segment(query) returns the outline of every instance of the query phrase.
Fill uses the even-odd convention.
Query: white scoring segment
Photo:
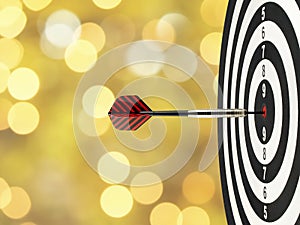
[[[245,146],[244,133],[240,133],[240,138],[242,146],[242,152],[243,162],[251,187],[258,199],[265,203],[269,203],[275,200],[282,191],[285,186],[291,167],[296,149],[298,113],[297,85],[295,77],[296,76],[290,51],[284,36],[277,25],[271,22],[263,22],[268,33],[273,28],[272,35],[266,34],[265,39],[256,40],[256,47],[267,38],[278,48],[283,61],[286,72],[289,89],[290,109],[290,122],[288,143],[282,167],[273,181],[267,184],[260,182],[252,171],[251,167]],[[234,169],[239,195],[247,217],[251,224],[270,224],[274,225],[287,224],[295,224],[299,214],[299,204],[300,200],[299,187],[299,179],[298,181],[294,196],[284,214],[277,220],[273,222],[264,221],[258,217],[252,208],[244,188],[238,162],[236,143],[235,130],[236,125],[235,120],[231,120],[231,136],[232,145],[230,150],[228,145],[227,120],[223,120],[223,140],[225,171],[227,182],[228,193],[234,218],[236,224],[242,224],[242,222],[236,200],[235,191],[232,184],[233,180],[230,168],[229,150],[233,155]],[[299,8],[295,1],[280,0],[276,1],[260,0],[262,1],[250,1],[248,8],[245,14],[236,48],[235,62],[233,67],[231,85],[228,87],[229,77],[230,60],[232,53],[232,48],[238,19],[243,1],[237,1],[235,7],[232,18],[228,40],[228,49],[226,49],[226,56],[224,76],[223,97],[223,107],[228,108],[235,107],[236,99],[235,99],[238,63],[240,58],[241,49],[245,36],[247,30],[251,20],[257,10],[261,9],[263,4],[270,2],[274,2],[282,7],[289,17],[299,41],[300,38],[300,28],[299,24],[300,18]],[[270,78],[271,84],[273,89],[273,93],[280,92],[276,79]],[[245,93],[243,91],[245,80],[241,82],[239,99],[243,101]],[[283,110],[276,101],[281,97],[275,96],[276,108],[276,116],[279,110]],[[264,186],[267,186],[268,195],[266,200],[262,195]],[[229,91],[231,94],[231,105],[227,104]],[[275,129],[282,128],[275,124],[273,134],[279,132]],[[247,76],[247,66],[243,72],[244,76],[242,80]],[[243,123],[240,123],[239,132],[243,131]],[[250,135],[256,135],[255,129],[248,128],[254,133]],[[250,107],[253,107],[253,99],[250,99]],[[253,142],[253,148],[261,147],[261,144],[256,146]],[[250,60],[250,56],[246,56],[245,60]],[[243,106],[243,102],[239,102],[239,106]],[[249,121],[249,124],[254,124],[254,122]],[[250,96],[250,98],[255,98],[255,96]],[[276,149],[270,151],[272,151],[276,153]],[[267,209],[263,206],[263,210]],[[251,140],[254,140],[252,136]]]

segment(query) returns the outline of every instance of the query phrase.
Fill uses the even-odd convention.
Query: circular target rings
[[[232,119],[220,120],[218,126],[219,140],[222,144],[220,154],[220,164],[223,194],[228,223],[233,224],[298,224],[300,220],[299,213],[300,192],[299,183],[300,165],[299,138],[299,98],[300,66],[298,62],[300,55],[299,43],[300,31],[298,24],[300,20],[299,1],[280,1],[229,1],[223,39],[219,79],[219,84],[223,95],[218,98],[219,108],[244,108],[250,111],[263,111],[264,115],[250,115],[242,119]]]

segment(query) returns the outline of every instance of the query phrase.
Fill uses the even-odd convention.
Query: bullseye
[[[265,120],[267,116],[267,108],[265,104],[262,108],[263,115],[262,113],[262,115]]]
[[[271,79],[271,77],[268,73],[261,82],[258,87],[258,88],[255,99],[255,106],[254,106],[256,111],[262,111],[263,113],[262,115],[258,115],[260,114],[255,115],[255,123],[257,134],[260,140],[260,142],[266,144],[270,139],[274,129],[275,111],[275,103],[274,94],[273,90],[272,85],[275,86],[272,81],[267,81]],[[278,102],[281,101],[280,97],[276,97]],[[273,74],[276,76],[278,76],[274,70]],[[273,70],[270,68],[268,72],[272,72]],[[268,118],[267,115],[267,108],[268,110]],[[264,64],[267,65],[269,64]]]

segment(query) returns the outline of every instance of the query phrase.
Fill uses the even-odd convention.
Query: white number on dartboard
[[[261,20],[264,21],[266,16],[265,7],[262,7],[261,16]]]
[[[268,218],[267,207],[268,206],[264,205],[263,210],[264,219],[266,220]]]
[[[266,90],[267,92],[266,87],[266,86],[264,82],[262,85],[262,97],[265,98],[266,96]]]
[[[265,166],[263,166],[263,180],[267,179],[266,178],[266,175],[267,167]]]
[[[262,139],[265,143],[267,134],[266,128],[267,127],[263,126],[262,131]],[[265,148],[264,147],[264,149],[265,149]]]
[[[266,58],[265,57],[265,45],[262,45],[261,49],[262,47],[262,59]]]

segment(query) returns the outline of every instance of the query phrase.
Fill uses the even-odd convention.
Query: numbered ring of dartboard
[[[251,111],[263,111],[263,115],[250,115],[244,119],[228,120],[219,121],[219,140],[223,143],[220,153],[220,165],[222,180],[222,186],[228,224],[296,224],[300,222],[299,212],[300,193],[299,176],[300,172],[299,131],[299,108],[300,66],[298,62],[300,58],[299,42],[300,38],[300,18],[300,1],[287,1],[283,0],[273,1],[262,0],[258,1],[229,1],[223,39],[219,81],[223,96],[219,96],[219,108],[245,108]]]

